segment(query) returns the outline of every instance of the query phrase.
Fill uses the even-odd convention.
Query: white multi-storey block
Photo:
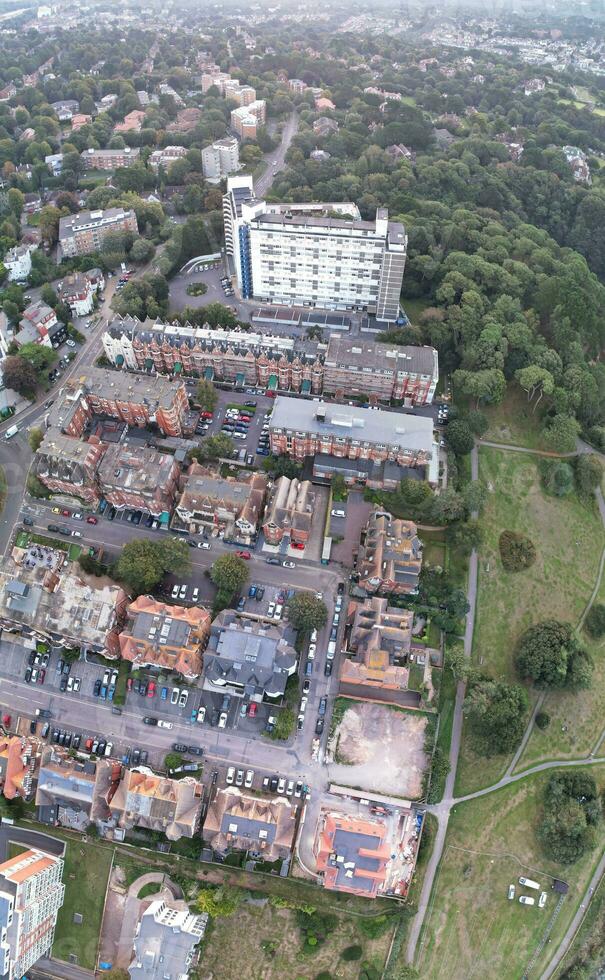
[[[63,859],[37,849],[30,849],[0,864],[0,976],[5,980],[19,980],[42,957],[48,954],[52,946],[57,915],[63,903],[65,887],[62,882]]]

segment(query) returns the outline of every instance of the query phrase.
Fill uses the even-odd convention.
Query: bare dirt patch
[[[329,763],[329,773],[331,781],[358,788],[414,799],[420,797],[422,790],[422,778],[428,762],[424,749],[424,734],[428,719],[424,714],[399,710],[385,705],[368,702],[351,702],[331,738],[328,747],[327,762],[331,757],[336,761]]]

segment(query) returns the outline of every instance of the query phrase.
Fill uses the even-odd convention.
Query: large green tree
[[[196,393],[196,401],[203,411],[214,412],[218,399],[217,391],[211,381],[203,379],[199,381]]]
[[[124,583],[133,593],[140,594],[150,592],[157,587],[167,572],[187,576],[191,569],[191,564],[189,551],[184,541],[172,538],[159,541],[145,539],[134,539],[125,544],[114,568],[115,577]]]
[[[593,665],[589,654],[579,643],[570,624],[553,620],[547,620],[538,623],[528,629],[522,636],[517,646],[516,655],[516,664],[518,672],[523,679],[531,680],[537,688],[546,688],[578,690],[590,686]]]
[[[327,620],[327,609],[323,601],[311,592],[297,592],[289,602],[288,607],[288,617],[290,625],[301,632],[310,632],[315,629],[320,630],[325,624]]]
[[[210,576],[220,593],[232,596],[241,590],[249,578],[248,566],[245,560],[234,554],[224,554],[214,562],[210,571]]]
[[[494,680],[490,678],[481,678],[471,684],[464,702],[463,711],[468,720],[471,733],[477,751],[487,756],[511,751],[519,744],[524,732],[528,707],[527,693],[522,686]]]

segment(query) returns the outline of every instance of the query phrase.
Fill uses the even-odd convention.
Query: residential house
[[[241,139],[255,139],[259,127],[264,125],[266,120],[266,104],[265,100],[257,100],[249,104],[242,106],[232,110],[230,119],[232,128]]]
[[[98,466],[97,475],[98,484],[105,499],[119,510],[130,508],[141,510],[158,518],[164,513],[171,515],[177,490],[180,467],[174,456],[140,444],[114,443],[108,446]]]
[[[114,129],[114,133],[129,132],[135,132],[137,133],[141,131],[145,117],[145,111],[135,109],[128,113],[122,122],[115,125]]]
[[[115,789],[112,783],[112,796],[106,801],[114,826],[124,831],[139,827],[165,834],[170,841],[176,841],[183,837],[193,838],[197,834],[200,822],[203,791],[203,786],[197,779],[187,776],[179,780],[156,775],[146,767],[135,769],[125,769],[121,780]]]
[[[61,175],[63,163],[63,153],[57,153],[53,154],[45,155],[45,162],[52,176],[56,177]]]
[[[60,825],[85,834],[91,822],[91,815],[95,789],[97,765],[92,759],[84,761],[69,756],[68,752],[55,745],[44,745],[42,752],[36,787],[35,803],[37,810],[37,820],[50,826]]]
[[[315,97],[315,110],[320,111],[335,110],[336,108],[335,104],[328,98],[323,96]]]
[[[317,871],[322,876],[323,884],[326,889],[354,894],[374,899],[384,888],[387,875],[387,865],[391,858],[391,850],[385,823],[377,819],[366,819],[321,808],[314,844]]]
[[[195,107],[188,107],[179,111],[175,120],[167,126],[167,132],[174,133],[187,133],[193,131],[202,118],[202,113],[200,109]]]
[[[316,402],[277,396],[269,426],[270,449],[274,455],[286,455],[301,462],[308,456],[322,454],[326,457],[359,461],[393,462],[400,466],[430,466],[434,452],[432,420],[419,416],[358,407]]]
[[[86,273],[75,272],[66,276],[57,287],[57,295],[61,301],[67,304],[70,308],[72,315],[80,317],[90,314],[94,307],[94,297],[95,291]]]
[[[417,534],[417,526],[411,521],[399,519],[384,511],[375,511],[370,515],[362,533],[357,565],[358,585],[369,594],[397,594],[402,595],[416,592],[422,565],[422,544]]]
[[[55,645],[62,644],[89,652],[110,655],[123,620],[127,598],[122,588],[107,579],[100,579],[86,575],[78,564],[68,561],[66,552],[33,542],[20,547],[14,546],[11,556],[5,558],[0,576],[0,626],[5,633],[15,633],[31,640],[41,640]]]
[[[76,132],[85,126],[92,123],[92,116],[87,114],[75,113],[72,117],[72,131]]]
[[[98,478],[98,466],[108,447],[97,440],[81,441],[62,433],[56,426],[51,426],[45,431],[43,439],[32,461],[31,473],[52,492],[78,498],[91,507],[96,507],[100,501],[101,493]]]
[[[208,921],[208,914],[195,914],[190,911],[186,902],[180,899],[167,902],[162,898],[150,903],[145,909],[137,926],[134,942],[133,959],[128,969],[130,980],[186,980],[194,961],[195,949],[203,937]]]
[[[280,476],[274,484],[263,520],[263,531],[266,543],[279,546],[284,536],[288,537],[290,542],[306,544],[310,533],[315,505],[315,493],[309,480],[302,481],[296,478]]]
[[[288,677],[295,673],[298,656],[286,635],[287,627],[280,623],[272,624],[240,615],[230,609],[225,609],[217,616],[212,625],[204,660],[204,689],[245,697],[250,701],[261,702],[265,697],[275,701],[283,697]]]
[[[410,653],[412,641],[413,611],[389,606],[387,598],[371,596],[361,602],[351,602],[347,611],[347,620],[350,625],[347,647],[340,668],[340,692],[343,696],[352,695],[379,700],[410,705],[408,690]]]
[[[194,533],[209,529],[215,534],[222,533],[226,539],[249,544],[255,539],[264,501],[267,483],[267,477],[261,472],[249,473],[236,479],[220,477],[194,462],[181,482],[182,492],[175,509],[180,521]]]
[[[0,781],[4,797],[9,801],[17,798],[26,799],[30,797],[34,782],[38,751],[38,740],[18,735],[2,734],[0,738]]]
[[[0,102],[6,102],[16,95],[17,89],[14,83],[10,82],[0,90]]]
[[[161,670],[177,672],[191,681],[201,674],[203,662],[202,654],[209,636],[211,617],[207,610],[197,605],[186,607],[165,604],[149,596],[140,596],[127,606],[126,621],[118,638],[120,656],[137,667],[155,667]]]
[[[180,437],[183,433],[183,426],[189,407],[185,386],[181,383],[174,384],[163,378],[151,379],[147,377],[108,371],[93,367],[65,383],[61,396],[49,412],[48,421],[65,434],[80,437],[95,416],[104,416],[119,420],[131,427],[145,427],[154,422],[164,435]]]
[[[412,163],[416,155],[403,144],[392,144],[385,149],[386,154],[396,161],[403,159],[405,159]]]
[[[66,325],[58,321],[54,310],[42,301],[40,300],[31,304],[24,310],[22,319],[19,324],[19,329],[14,338],[16,344],[20,347],[27,343],[33,343],[54,348],[58,347],[68,338]]]
[[[31,253],[38,248],[36,244],[21,244],[7,251],[2,261],[8,273],[8,278],[10,282],[26,280],[32,270]]]
[[[297,808],[287,796],[275,797],[265,797],[250,795],[234,786],[229,786],[217,790],[209,804],[203,831],[204,841],[222,858],[235,851],[246,851],[249,857],[269,862],[289,858],[294,843]]]
[[[289,89],[295,94],[303,94],[307,86],[305,82],[297,78],[293,78],[288,80],[287,84]]]
[[[156,170],[161,166],[165,168],[169,167],[171,163],[178,159],[185,157],[188,151],[186,146],[169,145],[162,149],[154,150],[150,155],[148,159],[148,164],[152,169]]]

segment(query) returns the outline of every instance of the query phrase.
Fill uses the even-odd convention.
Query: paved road
[[[414,962],[418,941],[429,903],[435,878],[441,859],[445,843],[451,805],[454,794],[454,789],[463,723],[463,704],[467,685],[461,681],[457,686],[449,758],[450,770],[447,776],[442,804],[434,808],[429,808],[438,818],[438,827],[431,855],[428,863],[418,904],[418,910],[411,924],[406,954],[408,963]],[[464,653],[466,658],[470,660],[473,638],[477,595],[478,561],[477,553],[474,549],[470,556],[467,592],[469,607],[466,619],[464,641]],[[479,479],[478,450],[476,445],[471,453],[471,475],[473,482]]]
[[[38,960],[34,967],[29,970],[27,976],[32,980],[46,980],[46,978],[59,978],[59,980],[91,980],[96,974],[92,971],[87,970],[80,967],[66,962],[45,958]]]
[[[0,825],[0,853],[2,861],[6,860],[8,853],[8,846],[11,841],[25,845],[31,848],[39,848],[61,857],[65,849],[64,842],[58,839],[39,832],[9,824],[3,821]]]
[[[265,157],[267,164],[266,170],[255,183],[255,192],[257,197],[261,198],[266,195],[270,188],[276,173],[284,168],[286,155],[293,137],[297,131],[299,122],[297,113],[293,112],[287,120],[282,133],[281,141],[278,147]]]
[[[548,966],[541,975],[541,980],[549,980],[557,969],[569,949],[587,911],[590,902],[605,873],[605,852],[599,862],[595,871],[583,896],[582,901]]]

